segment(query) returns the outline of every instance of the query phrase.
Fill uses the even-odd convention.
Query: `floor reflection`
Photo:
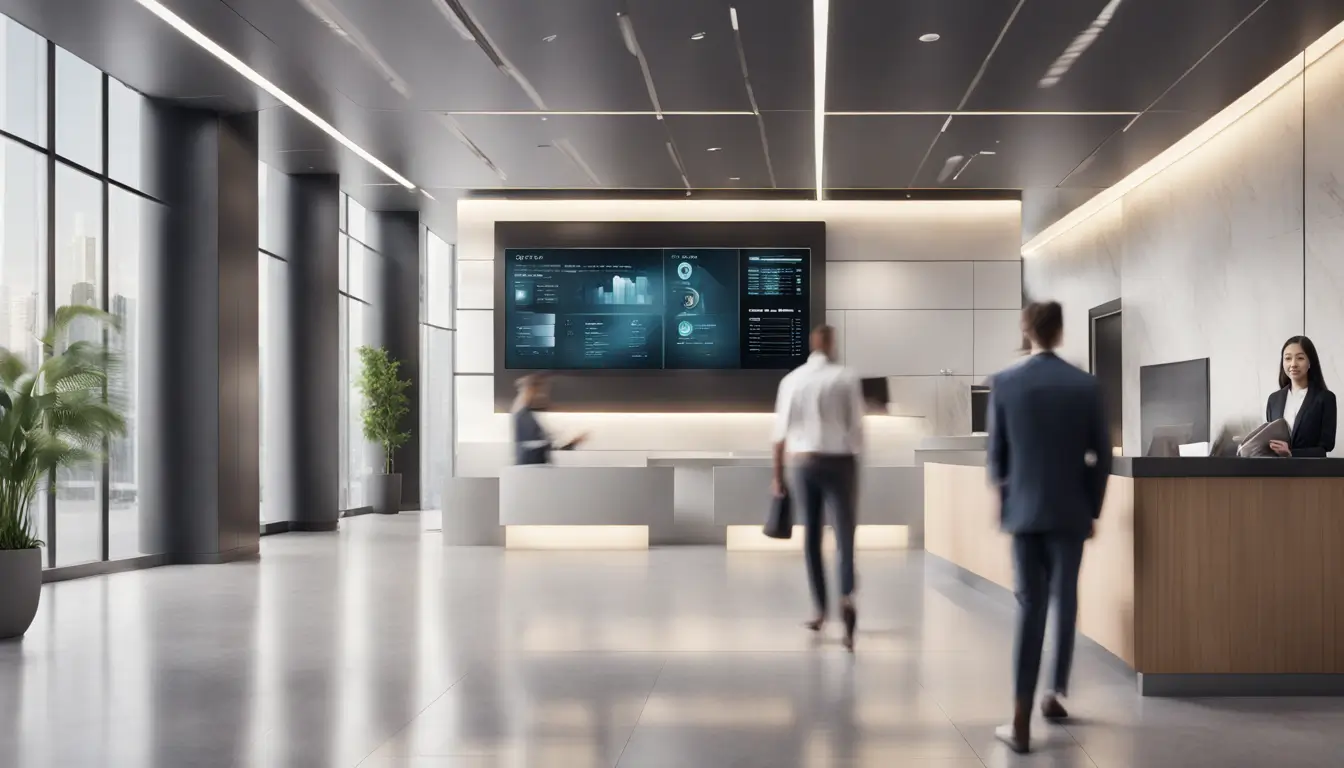
[[[1024,760],[1001,751],[991,732],[1005,713],[1011,640],[1011,611],[963,585],[927,576],[919,553],[861,553],[861,629],[857,656],[843,653],[833,629],[820,641],[798,627],[808,612],[807,588],[799,555],[677,548],[638,553],[563,553],[444,548],[418,515],[352,519],[340,534],[295,534],[266,538],[260,563],[166,568],[47,586],[38,620],[23,642],[0,644],[0,765],[26,768],[109,767],[517,768],[906,766],[948,768],[1018,765],[1169,768],[1192,765],[1320,766],[1344,764],[1344,704],[1336,700],[1181,701],[1139,700],[1131,681],[1089,645],[1079,649],[1073,708],[1086,716],[1066,729],[1037,724],[1040,753]]]

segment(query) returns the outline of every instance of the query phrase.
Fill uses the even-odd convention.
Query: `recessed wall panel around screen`
[[[494,368],[497,410],[508,410],[517,377],[533,372],[556,373],[554,392],[556,410],[631,412],[745,412],[770,410],[779,378],[806,359],[808,329],[825,315],[825,225],[820,223],[503,222],[496,225]]]

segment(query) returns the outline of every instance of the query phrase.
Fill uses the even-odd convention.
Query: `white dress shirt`
[[[1304,402],[1308,390],[1306,388],[1300,389],[1290,387],[1289,391],[1286,398],[1284,412],[1284,419],[1292,430],[1295,426],[1296,418]]]
[[[830,360],[822,353],[813,353],[805,364],[788,374],[779,385],[775,415],[774,440],[785,442],[785,451],[791,454],[811,453],[834,455],[860,455],[863,448],[863,422],[864,404],[860,380],[852,371]]]

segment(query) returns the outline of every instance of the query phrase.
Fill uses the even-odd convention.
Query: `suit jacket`
[[[531,408],[524,407],[516,410],[513,414],[515,464],[522,465],[549,464],[551,459],[552,442],[550,437],[542,426]]]
[[[1293,457],[1325,457],[1335,446],[1337,420],[1337,404],[1335,394],[1329,390],[1310,387],[1293,424],[1290,445]],[[1283,418],[1289,389],[1285,388],[1270,395],[1267,402],[1266,421],[1272,421]]]
[[[1002,529],[1010,533],[1076,533],[1084,536],[1100,513],[1112,460],[1108,429],[1100,388],[1095,378],[1050,353],[1043,353],[997,375],[990,395],[988,467],[992,480],[999,485],[1003,503],[1001,511]]]

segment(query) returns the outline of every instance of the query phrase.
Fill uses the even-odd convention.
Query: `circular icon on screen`
[[[681,337],[689,337],[693,331],[693,325],[688,321],[681,321],[678,326],[678,332]]]
[[[689,279],[692,274],[693,268],[691,263],[683,261],[678,264],[677,269],[677,274],[680,279],[685,280]]]
[[[683,288],[683,293],[681,302],[684,310],[692,310],[699,306],[701,299],[699,293],[694,289],[687,286]]]

